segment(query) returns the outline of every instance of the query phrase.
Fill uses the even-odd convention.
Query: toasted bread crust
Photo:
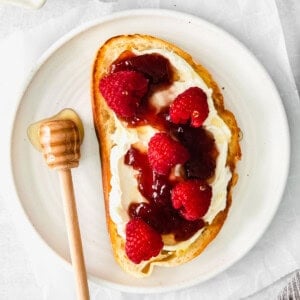
[[[202,65],[195,63],[190,55],[177,47],[165,41],[151,36],[135,34],[136,35],[125,35],[113,37],[104,44],[99,50],[95,59],[92,77],[92,107],[95,127],[99,142],[101,159],[103,186],[105,205],[107,225],[113,251],[116,260],[125,271],[139,277],[150,275],[154,265],[173,266],[182,264],[198,256],[215,237],[222,227],[227,215],[231,204],[232,192],[232,187],[236,184],[237,178],[235,171],[236,163],[241,157],[241,152],[239,144],[239,136],[240,130],[233,114],[224,108],[223,97],[219,88],[209,73]],[[162,251],[161,254],[149,261],[138,264],[132,263],[127,257],[125,251],[125,242],[123,238],[118,235],[116,224],[111,220],[109,210],[109,194],[111,189],[110,182],[111,178],[110,163],[110,151],[113,145],[110,137],[113,133],[115,129],[114,119],[112,114],[98,88],[100,79],[108,73],[110,65],[123,51],[135,49],[140,51],[150,49],[163,49],[174,52],[185,60],[199,75],[203,79],[207,86],[213,90],[213,101],[219,115],[224,121],[230,129],[232,135],[228,150],[227,164],[232,172],[232,177],[228,185],[227,201],[225,210],[219,212],[210,225],[206,226],[202,234],[186,249],[174,252]]]

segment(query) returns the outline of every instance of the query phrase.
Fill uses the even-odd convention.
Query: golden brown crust
[[[198,256],[215,237],[222,227],[227,215],[231,202],[232,188],[237,180],[237,175],[234,170],[237,162],[241,157],[241,152],[239,144],[239,134],[240,130],[237,125],[234,115],[229,111],[224,109],[223,97],[219,88],[207,70],[199,64],[194,62],[191,56],[177,47],[167,42],[151,36],[135,34],[136,35],[125,35],[113,37],[104,44],[99,50],[96,57],[93,70],[92,89],[92,103],[94,122],[99,141],[101,160],[103,185],[107,224],[113,250],[116,260],[125,271],[139,277],[147,276],[151,273],[154,265],[173,266],[184,263]],[[127,257],[125,253],[125,244],[123,238],[118,235],[116,226],[112,221],[109,214],[109,193],[111,189],[110,182],[111,177],[110,168],[110,151],[113,145],[110,136],[115,130],[114,118],[110,110],[107,106],[98,89],[99,81],[108,71],[111,64],[123,51],[135,49],[140,51],[153,48],[158,49],[163,49],[174,52],[186,60],[205,82],[207,86],[213,90],[213,100],[218,113],[231,130],[232,136],[228,151],[227,164],[230,168],[233,175],[228,185],[227,205],[224,211],[219,212],[210,225],[206,226],[202,234],[186,249],[173,252],[162,251],[160,255],[147,262],[143,262],[137,265],[131,262]]]

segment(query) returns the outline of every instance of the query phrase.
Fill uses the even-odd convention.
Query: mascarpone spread
[[[216,161],[215,175],[209,184],[212,188],[212,195],[211,204],[207,213],[203,218],[206,222],[211,223],[215,216],[226,207],[227,193],[227,186],[232,175],[230,170],[226,163],[228,147],[231,137],[231,132],[227,125],[220,117],[215,109],[212,97],[212,89],[208,88],[203,80],[183,58],[172,52],[160,49],[153,49],[134,53],[138,55],[149,53],[159,53],[168,59],[172,66],[176,68],[179,75],[179,80],[174,82],[165,89],[154,93],[149,100],[153,105],[159,108],[168,105],[181,93],[191,87],[196,86],[202,89],[206,93],[209,109],[209,115],[202,126],[213,135],[219,154]],[[131,202],[148,202],[138,190],[137,181],[135,176],[138,172],[124,163],[124,156],[133,144],[138,142],[143,144],[147,149],[149,140],[158,130],[148,125],[142,126],[135,128],[128,128],[115,116],[116,129],[112,137],[114,145],[111,150],[110,158],[111,178],[111,191],[109,197],[109,206],[110,216],[112,220],[117,226],[118,234],[125,239],[125,227],[129,219],[127,211]],[[187,240],[173,245],[164,245],[164,250],[170,251],[174,251],[188,247],[192,243],[199,237],[203,229],[201,229]]]

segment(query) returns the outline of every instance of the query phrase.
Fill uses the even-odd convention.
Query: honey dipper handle
[[[62,169],[58,171],[61,188],[67,231],[69,241],[69,245],[72,263],[75,275],[77,292],[78,299],[83,300],[89,300],[89,294],[86,271],[85,266],[83,254],[82,245],[79,226],[78,221],[76,205],[73,186],[71,171],[70,169]]]

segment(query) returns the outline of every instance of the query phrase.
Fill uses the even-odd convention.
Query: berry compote
[[[161,175],[152,170],[148,161],[147,153],[133,146],[129,149],[124,158],[124,163],[132,167],[138,171],[137,179],[139,191],[147,201],[143,203],[132,202],[127,210],[130,218],[140,217],[160,234],[167,234],[172,233],[177,241],[187,240],[206,224],[202,219],[194,221],[189,221],[183,218],[177,210],[173,208],[171,200],[171,190],[179,180],[194,179],[208,180],[214,176],[216,165],[216,161],[218,154],[214,139],[211,134],[202,127],[196,128],[192,127],[188,124],[174,124],[170,122],[169,113],[169,107],[162,107],[159,111],[148,104],[149,93],[153,93],[157,89],[171,85],[173,80],[172,67],[168,59],[159,54],[146,54],[137,56],[129,51],[125,51],[111,66],[111,72],[117,72],[123,70],[134,70],[143,73],[150,81],[151,85],[148,94],[143,101],[136,115],[132,118],[125,120],[128,127],[137,127],[143,125],[149,125],[162,131],[169,133],[172,137],[180,142],[190,152],[190,158],[183,166],[183,174],[179,177],[167,175]]]

